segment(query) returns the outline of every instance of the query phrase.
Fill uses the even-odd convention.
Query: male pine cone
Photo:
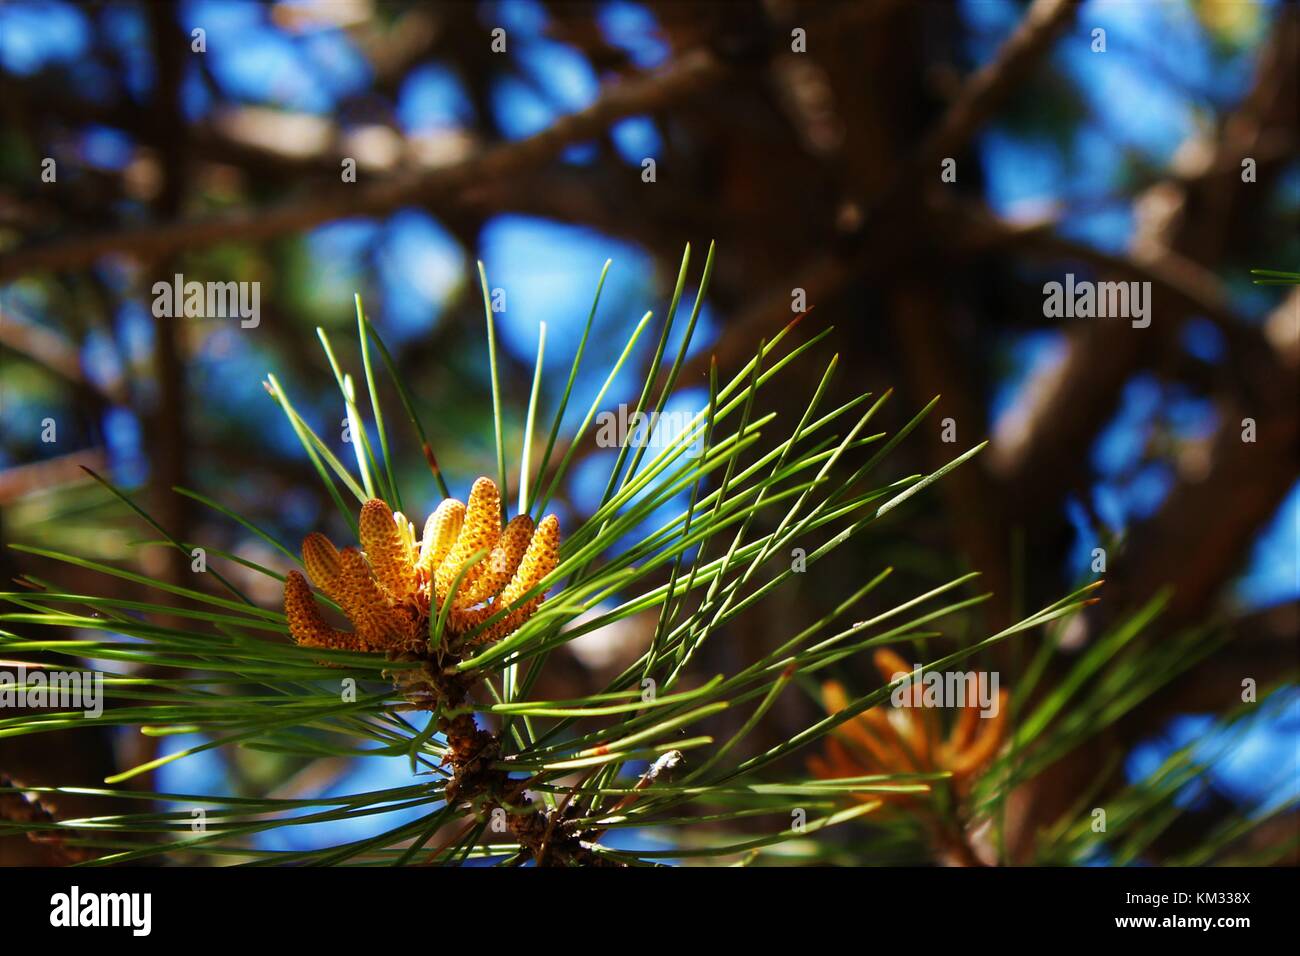
[[[339,551],[324,535],[314,531],[302,541],[303,565],[312,584],[336,602],[353,626],[351,633],[327,624],[304,575],[292,570],[285,581],[285,611],[292,637],[301,646],[373,652],[418,651],[427,645],[431,623],[450,600],[443,640],[479,644],[497,641],[518,629],[542,605],[544,590],[522,599],[559,565],[559,519],[549,514],[535,527],[529,515],[518,515],[501,528],[501,494],[493,480],[481,476],[473,485],[468,503],[446,498],[429,517],[418,543],[411,521],[379,499],[370,499],[362,506],[359,524],[360,549],[350,546]],[[479,552],[487,553],[474,564],[467,563]]]

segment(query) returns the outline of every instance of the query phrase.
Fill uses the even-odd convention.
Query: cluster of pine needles
[[[871,428],[889,393],[823,407],[838,360],[831,359],[793,428],[757,411],[756,399],[832,332],[828,328],[794,344],[795,321],[757,346],[747,363],[725,382],[711,366],[707,404],[679,434],[659,444],[623,442],[595,511],[563,537],[557,557],[525,596],[530,610],[487,640],[450,645],[447,613],[427,614],[409,647],[384,653],[294,644],[283,609],[258,605],[215,567],[205,570],[205,587],[184,587],[48,547],[19,549],[171,595],[166,604],[70,593],[43,581],[0,597],[14,609],[0,615],[0,656],[61,657],[70,669],[102,671],[108,704],[99,722],[154,736],[198,735],[198,742],[113,774],[102,788],[33,787],[0,780],[0,795],[38,809],[0,819],[0,834],[20,832],[62,846],[81,866],[140,861],[395,865],[439,863],[653,865],[696,858],[716,862],[921,862],[937,858],[936,832],[960,843],[975,825],[992,824],[991,862],[1005,861],[999,841],[1009,793],[1139,703],[1214,646],[1203,632],[1152,645],[1142,634],[1163,603],[1159,597],[1088,647],[1059,685],[1036,687],[1055,651],[1051,633],[1093,598],[1094,581],[1016,623],[923,665],[945,671],[1017,635],[1043,636],[1011,694],[1009,731],[976,778],[953,790],[950,770],[817,775],[804,768],[866,712],[886,705],[898,680],[859,694],[839,689],[831,711],[773,747],[741,746],[792,684],[815,695],[836,664],[887,645],[925,644],[938,621],[982,602],[967,573],[888,608],[869,601],[891,571],[886,566],[824,614],[731,673],[699,673],[700,649],[762,600],[867,537],[878,520],[978,453],[978,445],[932,473],[884,481],[877,469],[935,406],[933,401],[891,435]],[[442,497],[452,500],[408,388],[357,298],[357,331],[369,418],[325,331],[317,329],[349,422],[355,461],[346,464],[306,421],[274,374],[266,382],[355,542],[362,504],[377,500],[394,513],[404,508],[377,369],[385,369]],[[560,437],[607,273],[606,264],[548,432],[537,430],[546,328],[541,330],[515,488],[508,483],[495,324],[486,276],[481,267],[502,521],[527,516],[530,529],[564,483],[609,390],[653,323],[649,311],[636,324],[571,438]],[[132,779],[216,748],[243,748],[303,766],[322,759],[405,761],[412,776],[404,787],[305,798],[159,793],[134,788]],[[1088,828],[1089,796],[1039,842],[1040,861],[1138,860],[1177,810],[1180,792],[1205,771],[1191,751],[1179,751],[1148,784],[1121,786],[1107,833]],[[657,622],[640,656],[601,691],[572,699],[542,700],[533,693],[552,653],[574,639],[649,612]],[[690,271],[689,246],[636,403],[636,413],[662,414],[684,366],[714,263],[711,246],[675,356],[666,355]],[[347,823],[387,813],[402,821],[373,836],[299,850],[269,849],[258,838],[281,828]],[[0,737],[76,730],[88,720],[77,711],[33,710],[0,719]],[[68,818],[38,810],[67,794],[146,804],[143,812]],[[235,523],[298,567],[299,551],[208,495],[181,487],[177,491]],[[124,491],[96,476],[115,498],[187,557],[197,544],[175,539]],[[206,553],[283,586],[287,574],[209,546]],[[1234,821],[1200,849],[1212,858],[1258,821]],[[708,731],[724,709],[745,715],[726,736]],[[69,631],[67,639],[23,637],[34,626]],[[807,548],[803,569],[789,561],[794,547]],[[338,613],[333,601],[318,594],[323,614]],[[1116,781],[1113,767],[1098,776],[1098,786]],[[822,831],[852,822],[833,840]]]

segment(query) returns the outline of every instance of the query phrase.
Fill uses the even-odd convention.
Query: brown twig
[[[0,792],[0,819],[19,823],[45,826],[57,823],[55,806],[34,793],[10,792]],[[68,837],[65,833],[34,829],[27,831],[28,838],[33,842],[46,847],[64,863],[77,863],[93,859],[97,856],[87,849],[67,844]],[[10,788],[21,791],[22,785],[4,773],[0,773],[0,788]]]

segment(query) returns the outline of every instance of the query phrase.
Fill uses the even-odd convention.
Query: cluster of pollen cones
[[[816,777],[827,779],[882,774],[926,773],[948,771],[958,794],[965,794],[986,765],[996,755],[1005,738],[1006,691],[999,691],[996,715],[982,720],[978,703],[969,702],[960,709],[947,737],[942,736],[934,709],[873,707],[840,725],[828,739],[823,755],[812,755],[807,764]],[[873,655],[873,663],[886,681],[912,670],[896,652],[882,648]],[[834,714],[846,708],[850,701],[842,685],[830,680],[821,687],[827,712]],[[864,801],[906,802],[909,794],[867,793],[854,795]]]
[[[303,564],[312,583],[337,603],[354,628],[348,633],[327,624],[303,574],[291,571],[285,582],[285,611],[292,637],[301,646],[374,652],[418,650],[428,644],[431,620],[450,599],[443,641],[458,640],[503,609],[513,606],[558,566],[559,523],[551,514],[535,526],[529,515],[518,515],[501,528],[501,493],[493,481],[483,476],[474,483],[468,503],[446,498],[429,517],[418,541],[411,521],[379,499],[369,499],[361,508],[359,526],[360,548],[338,549],[321,533],[308,534],[302,545]],[[541,591],[473,635],[470,644],[497,641],[519,628],[544,601]],[[470,558],[483,549],[488,555],[466,569],[457,587],[456,580]]]

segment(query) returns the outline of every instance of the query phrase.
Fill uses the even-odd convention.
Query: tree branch
[[[719,81],[729,70],[710,53],[699,49],[662,71],[608,86],[594,105],[556,121],[549,129],[526,139],[501,145],[433,172],[395,177],[367,185],[339,184],[337,195],[294,200],[273,207],[229,215],[57,240],[20,248],[0,259],[0,281],[35,271],[86,267],[103,255],[128,253],[145,260],[231,241],[260,241],[303,230],[337,218],[383,214],[405,205],[443,203],[482,180],[525,174],[558,156],[568,145],[598,136],[610,123],[628,116],[658,110]]]

